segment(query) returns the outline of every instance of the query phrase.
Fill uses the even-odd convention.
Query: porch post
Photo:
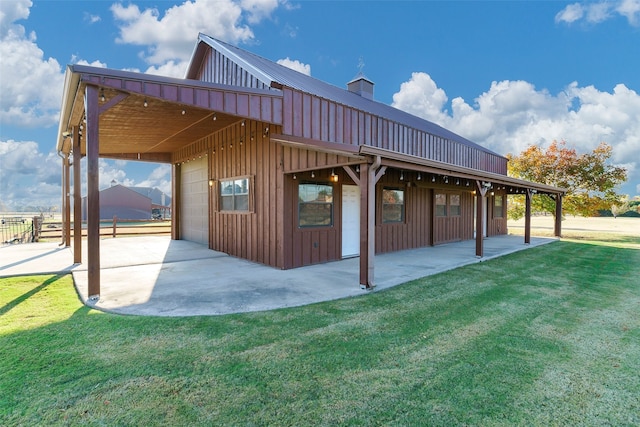
[[[87,84],[85,93],[86,132],[87,170],[87,216],[88,294],[89,300],[98,300],[100,295],[100,221],[99,186],[99,122],[98,87]]]
[[[527,189],[525,199],[525,219],[524,242],[526,244],[530,244],[531,224],[531,201],[532,193],[530,189]]]
[[[70,242],[70,175],[70,159],[69,154],[65,154],[64,165],[64,190],[64,219],[63,223],[64,231],[64,243],[65,247],[69,247],[71,243]]]
[[[488,188],[483,187],[483,182],[476,180],[477,201],[476,205],[476,257],[483,257],[483,249],[484,221],[485,221],[484,217],[485,207],[484,209],[485,198]]]
[[[555,213],[554,236],[558,237],[562,237],[561,227],[562,215],[562,202],[563,194],[557,194],[555,200],[556,200]]]
[[[172,166],[172,189],[171,212],[171,236],[172,240],[181,240],[180,229],[180,216],[181,194],[181,165],[175,162]]]
[[[371,179],[369,172],[369,163],[363,163],[360,167],[360,287],[364,289],[368,289],[370,284],[373,280],[373,272],[374,266],[369,257],[369,252],[370,248],[369,243],[369,182]],[[375,242],[375,234],[374,236],[374,244]]]
[[[81,140],[79,132],[80,130],[78,126],[72,128],[73,158],[73,177],[74,181],[73,186],[73,197],[74,207],[73,211],[74,235],[74,247],[73,251],[74,255],[74,263],[81,263],[82,261],[81,251],[82,233],[82,211],[81,188]]]
[[[66,229],[65,225],[66,215],[65,217],[67,199],[65,195],[66,191],[65,176],[66,178],[65,170],[68,157],[68,154],[62,154],[65,156],[62,158],[61,169],[61,222],[61,241],[59,245],[61,246],[65,244],[65,235]]]

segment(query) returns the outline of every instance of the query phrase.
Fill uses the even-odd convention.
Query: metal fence
[[[40,232],[43,219],[42,215],[33,217],[16,215],[9,215],[0,217],[0,242],[5,245],[8,244],[15,244],[32,242],[37,241]]]

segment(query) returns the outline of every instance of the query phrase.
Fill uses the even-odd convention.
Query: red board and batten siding
[[[506,208],[507,198],[505,193],[496,192],[494,196],[487,197],[486,201],[488,204],[487,233],[487,237],[493,236],[507,234],[507,223]],[[501,217],[495,215],[495,198],[499,197],[503,197],[503,213]]]
[[[342,232],[341,224],[342,210],[341,202],[342,198],[342,184],[354,184],[348,175],[340,168],[336,168],[335,173],[338,177],[338,183],[333,185],[333,225],[325,227],[299,227],[298,210],[298,185],[302,182],[330,183],[330,169],[318,170],[314,172],[315,176],[312,179],[309,172],[297,174],[296,179],[290,174],[285,175],[285,206],[283,218],[284,222],[284,268],[291,268],[337,260],[341,258]]]
[[[199,80],[221,84],[250,88],[263,89],[269,89],[269,86],[261,82],[257,78],[221,53],[213,49],[209,49],[201,65],[199,72]]]
[[[174,154],[174,161],[179,162],[202,155],[208,156],[209,170],[209,178],[215,180],[215,184],[210,188],[211,196],[209,236],[210,248],[238,257],[276,267],[283,268],[283,253],[282,249],[283,223],[282,216],[277,213],[283,210],[283,176],[279,167],[282,147],[278,144],[271,141],[264,129],[270,126],[272,131],[279,131],[278,127],[262,122],[247,121],[244,126],[238,124],[212,134],[185,147]],[[250,212],[221,212],[218,208],[218,180],[227,179],[237,177],[250,177]]]
[[[284,87],[283,92],[282,130],[284,135],[328,141],[353,146],[366,145],[456,165],[506,175],[506,160],[502,157],[444,138],[411,128],[392,121],[296,90]]]
[[[376,253],[384,253],[429,246],[432,229],[431,225],[432,209],[432,196],[430,188],[419,187],[399,180],[399,174],[395,171],[388,171],[376,185],[376,223],[375,227],[376,237]],[[401,223],[382,223],[382,190],[387,186],[393,188],[402,188],[405,192],[405,220]]]
[[[469,240],[473,238],[474,196],[468,191],[443,190],[439,188],[433,193],[455,194],[460,196],[460,216],[449,216],[441,217],[435,216],[435,210],[433,211],[434,225],[434,244],[439,244],[464,240]]]
[[[281,105],[273,105],[273,121],[266,118],[269,112],[264,112],[259,118],[254,111],[244,108],[239,104],[245,101],[239,97],[237,113],[249,117],[283,125],[282,131],[284,135],[306,138],[355,146],[366,145],[460,166],[506,175],[506,158],[394,122],[372,114],[289,87],[282,87],[283,99]],[[256,89],[269,89],[268,83],[259,81],[250,71],[244,69],[221,53],[211,48],[203,60],[198,76],[199,80],[221,84]],[[232,112],[233,106],[227,104],[226,112]],[[283,117],[274,117],[281,113]]]

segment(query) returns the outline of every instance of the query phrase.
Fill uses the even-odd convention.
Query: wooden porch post
[[[381,161],[380,156],[376,156],[372,165],[366,163],[361,166],[360,175],[361,197],[361,222],[360,257],[360,287],[370,290],[375,287],[374,276],[375,246],[375,210],[376,206],[375,189],[376,184],[380,178],[386,171],[386,166],[380,167]]]
[[[525,199],[525,219],[524,242],[526,244],[530,244],[531,224],[531,201],[532,193],[530,189],[527,189]]]
[[[369,239],[369,182],[371,177],[369,171],[370,167],[368,163],[363,163],[360,167],[360,254],[359,258],[360,264],[360,284],[361,288],[370,289],[370,284],[373,280],[374,266],[369,254],[370,250]],[[375,244],[373,250],[375,251]]]
[[[484,209],[485,198],[488,188],[483,187],[483,182],[476,180],[476,195],[477,199],[476,208],[476,257],[483,257],[483,249],[484,221],[485,221],[484,217],[485,207]]]
[[[65,196],[66,190],[65,178],[66,176],[65,172],[66,164],[68,160],[68,155],[63,153],[64,157],[62,158],[61,169],[61,227],[61,239],[60,246],[65,245],[65,231],[66,233],[65,221],[66,217],[65,216],[66,207],[65,205],[67,201]]]
[[[100,221],[99,186],[99,120],[98,87],[87,84],[85,93],[86,132],[87,170],[87,216],[88,294],[89,300],[98,300],[100,295]]]
[[[64,229],[64,241],[65,247],[69,247],[71,243],[70,240],[70,229],[71,231],[70,222],[70,161],[69,154],[66,153],[64,163],[64,190],[64,219],[63,223]]]
[[[82,261],[81,251],[82,233],[82,211],[81,188],[81,140],[79,132],[80,130],[78,126],[74,126],[72,130],[73,134],[72,138],[73,148],[73,177],[74,181],[73,186],[73,197],[74,207],[73,211],[74,235],[74,247],[73,251],[74,255],[74,263],[81,263]]]
[[[563,194],[557,194],[555,199],[556,199],[555,213],[554,236],[558,237],[562,237],[561,227],[562,215],[562,202]]]
[[[171,212],[171,238],[174,240],[181,240],[180,227],[180,216],[181,194],[181,166],[178,162],[172,165],[172,189]]]

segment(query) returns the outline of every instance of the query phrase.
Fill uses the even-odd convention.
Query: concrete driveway
[[[354,258],[289,270],[280,270],[229,256],[192,242],[172,240],[168,237],[137,237],[109,238],[101,240],[101,295],[97,303],[90,303],[94,308],[122,314],[169,316],[212,315],[269,310],[367,294],[372,291],[362,290],[359,285],[359,258]],[[485,239],[485,258],[475,258],[475,241],[468,241],[379,255],[375,257],[375,292],[415,279],[554,241],[550,238],[531,238],[531,245],[524,245],[522,236],[499,236]],[[65,272],[71,272],[80,298],[86,304],[88,284],[86,264],[73,264],[73,253],[71,248],[52,243],[32,243],[0,247],[0,279],[4,276]],[[82,243],[86,251],[86,240]]]

